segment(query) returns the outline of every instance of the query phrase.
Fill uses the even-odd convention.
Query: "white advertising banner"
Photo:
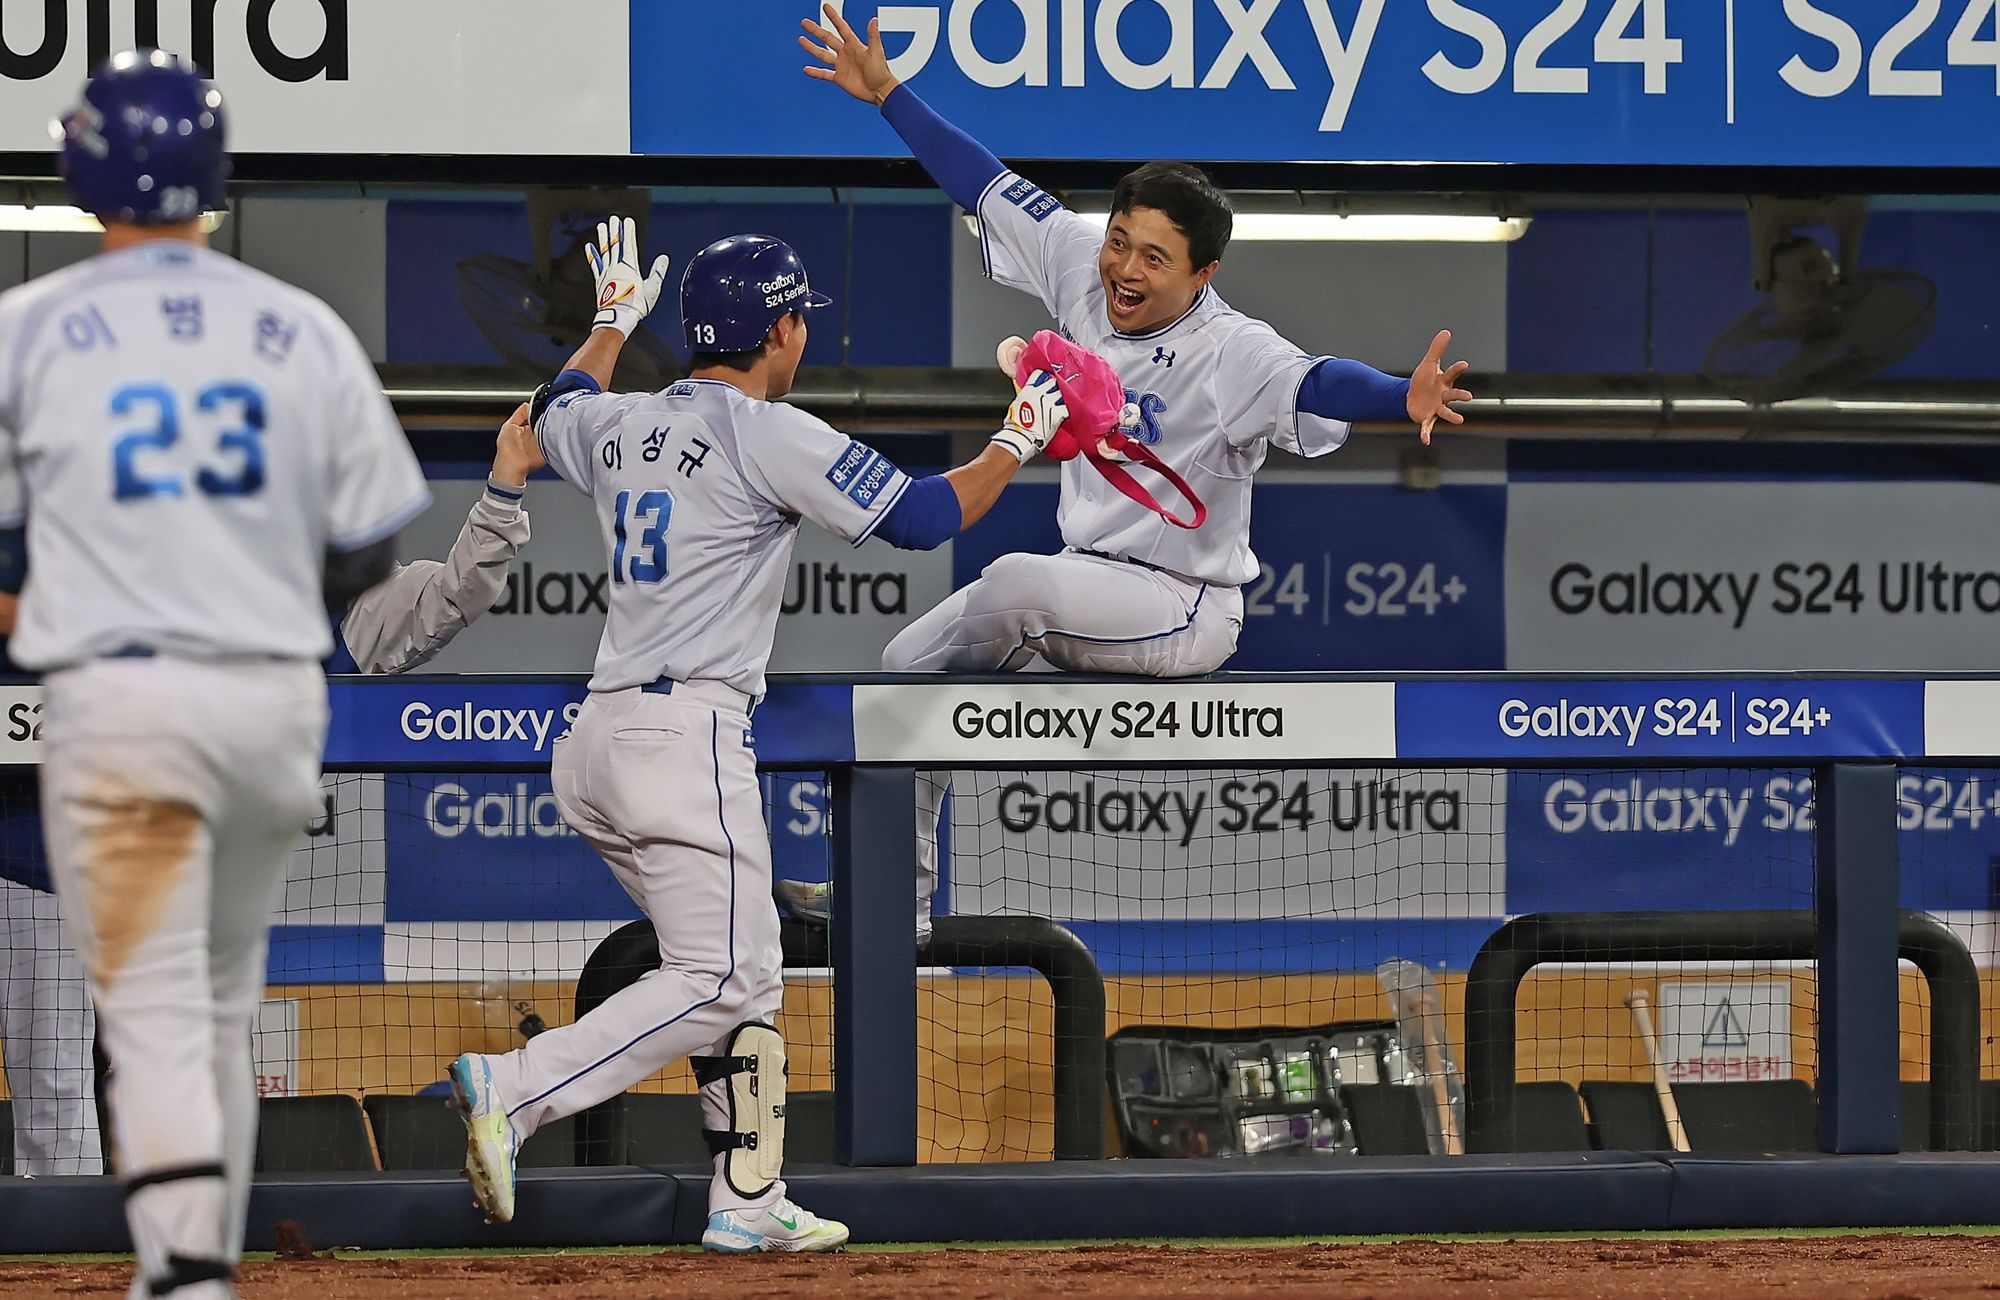
[[[1395,756],[1395,685],[1388,682],[1239,683],[1220,685],[1151,682],[1087,683],[1043,677],[999,685],[857,685],[853,693],[856,756],[862,762],[1194,762],[1225,763]]]
[[[428,672],[588,672],[594,660],[605,617],[607,561],[591,501],[563,483],[535,481],[526,497],[532,537],[512,566],[508,585],[490,611],[422,670]],[[771,671],[853,672],[878,670],[882,648],[905,625],[950,594],[952,545],[927,552],[901,551],[878,539],[856,548],[806,523],[794,545],[770,667]],[[443,558],[483,488],[483,480],[432,480],[435,504],[398,539],[403,558]]]
[[[952,906],[961,913],[1051,916],[1068,920],[1212,920],[1503,915],[1505,908],[1505,775],[1489,770],[1101,770],[959,771],[952,781]]]
[[[1932,482],[1629,482],[1513,483],[1509,489],[1506,559],[1507,667],[1519,671],[1843,670],[1986,671],[1993,667],[2000,612],[2000,492],[1986,483]]]
[[[75,102],[90,67],[110,53],[151,40],[208,66],[230,105],[230,147],[239,152],[529,155],[625,154],[630,142],[628,43],[630,0],[423,0],[277,0],[220,4],[210,0],[53,0],[53,5],[7,0],[0,38],[0,152],[51,149],[47,124]]]

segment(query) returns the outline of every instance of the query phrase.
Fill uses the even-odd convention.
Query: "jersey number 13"
[[[668,573],[667,541],[674,501],[672,492],[664,490],[634,491],[622,490],[617,493],[614,504],[614,546],[611,565],[611,576],[614,584],[634,583],[649,584],[660,582]]]

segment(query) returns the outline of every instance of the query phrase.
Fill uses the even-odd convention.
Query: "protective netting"
[[[1111,1098],[1120,1147],[1131,1154],[1383,1153],[1463,1150],[1466,979],[1475,954],[1507,918],[1533,913],[1735,911],[1756,930],[1759,911],[1793,910],[1808,927],[1814,894],[1811,785],[1806,772],[1696,769],[1538,771],[1435,769],[959,772],[928,777],[951,788],[938,914],[1037,916],[1056,920],[1089,947],[1105,979]],[[1796,1081],[1784,1090],[1807,1105],[1806,1127],[1790,1138],[1809,1142],[1816,990],[1810,962],[1726,960],[1697,946],[1672,960],[1637,960],[1609,937],[1535,969],[1521,985],[1513,1033],[1518,1078],[1559,1121],[1565,1096],[1572,1122],[1522,1135],[1525,1145],[1588,1144],[1579,1091],[1640,1103],[1637,1119],[1664,1122],[1651,1085],[1655,1057],[1672,1087]],[[925,982],[924,1119],[931,1159],[1046,1158],[1053,1138],[1054,1009],[1046,982],[1015,972],[975,979],[962,971]],[[1653,1028],[1648,1052],[1637,997]]]
[[[967,770],[921,776],[944,811],[935,916],[941,938],[963,917],[1057,926],[1078,943],[1102,980],[1106,1069],[1089,1079],[1114,1151],[1160,1155],[1327,1154],[1446,1150],[1468,1141],[1464,1070],[1481,1045],[1468,1039],[1466,1005],[1473,956],[1510,917],[1732,912],[1751,928],[1809,925],[1814,893],[1811,777],[1800,769]],[[443,1068],[459,1051],[504,1051],[571,1017],[585,960],[639,913],[587,845],[560,824],[545,774],[347,773],[326,778],[327,807],[292,858],[256,1040],[269,1168],[455,1166],[457,1122],[441,1110]],[[1812,962],[1684,951],[1671,960],[1640,959],[1608,938],[1536,967],[1519,985],[1510,1042],[1523,1105],[1515,1146],[1659,1146],[1674,1141],[1654,1081],[1657,1061],[1693,1146],[1810,1147],[1817,994]],[[937,948],[919,973],[919,1152],[925,1162],[1048,1158],[1060,1148],[1058,1064],[1084,1042],[1044,972],[950,960]],[[64,957],[42,866],[32,776],[14,775],[0,793],[10,942],[4,1005],[15,1168],[64,1173],[87,1167],[96,1122],[80,971]],[[1990,771],[1909,769],[1901,786],[1901,904],[1936,916],[1969,946],[1990,994],[2000,789]],[[833,987],[822,924],[788,920],[785,1011],[797,1154],[830,1152]],[[644,1084],[610,1127],[584,1118],[539,1138],[528,1164],[701,1158],[689,1073],[680,1064]],[[822,777],[771,773],[764,792],[778,877],[825,880],[830,830]],[[1905,964],[1900,1055],[1907,1083],[1927,1080],[1933,1050],[1930,987]],[[1746,1103],[1742,1085],[1774,1085]]]
[[[1991,1032],[1986,1029],[1996,997],[1996,968],[2000,968],[2000,929],[1995,926],[2000,907],[2000,773],[1990,769],[1912,767],[1900,771],[1898,782],[1899,903],[1902,909],[1919,911],[1943,923],[1966,947],[1979,973],[1979,1004],[1987,1016],[1978,1035],[1979,1075],[1989,1079],[1995,1068]],[[1926,1082],[1932,1078],[1934,996],[1929,981],[1906,959],[1899,970],[1902,1125],[1905,1149],[1925,1149],[1929,1112]],[[1987,1096],[1995,1085],[1983,1081],[1979,1146],[1988,1151],[2000,1146],[2000,1099]]]

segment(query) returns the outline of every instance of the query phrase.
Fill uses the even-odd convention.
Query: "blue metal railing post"
[[[916,838],[915,770],[909,766],[863,769],[850,766],[829,771],[834,902],[830,934],[834,982],[834,1139],[836,1159],[846,1165],[907,1166],[917,1163],[916,958],[913,927]]]
[[[1821,1150],[1831,1153],[1893,1153],[1899,1151],[1899,1042],[1897,768],[1890,764],[1839,763],[1818,767],[1814,776],[1818,946],[1818,1089]]]

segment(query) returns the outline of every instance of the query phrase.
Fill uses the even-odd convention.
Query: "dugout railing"
[[[1071,932],[1045,918],[1020,916],[940,916],[935,919],[931,939],[915,951],[919,966],[982,969],[1025,968],[1038,974],[1050,989],[1054,1023],[1050,1066],[1053,1116],[1051,1154],[1057,1160],[1099,1159],[1105,1154],[1104,1117],[1101,1101],[1105,1071],[1106,998],[1103,978],[1087,948]],[[576,980],[575,1008],[578,1018],[659,966],[658,938],[650,921],[638,920],[620,927],[595,947]],[[782,930],[785,968],[816,970],[832,965],[827,927],[788,918]],[[586,1111],[576,1136],[578,1166],[607,1163],[600,1153],[621,1147],[620,1116],[608,1109],[599,1118]]]
[[[777,677],[755,719],[760,765],[769,771],[825,773],[827,858],[838,901],[828,930],[835,1165],[788,1173],[798,1194],[850,1219],[861,1240],[1138,1234],[1592,1229],[1788,1223],[1950,1223],[2000,1195],[2000,1164],[1964,1150],[1895,1157],[1899,1063],[1897,770],[1927,763],[1976,768],[2000,761],[2000,681],[1767,675],[1726,678],[1357,677],[1224,675],[1198,681]],[[1822,1156],[1778,1159],[1607,1150],[1319,1161],[1091,1161],[918,1166],[918,951],[884,938],[909,932],[917,779],[922,771],[1187,770],[1198,768],[1366,769],[1429,766],[1490,769],[1790,768],[1816,776],[1814,898],[1785,924],[1807,920],[1817,965],[1812,1025]],[[698,1232],[706,1170],[527,1171],[518,1222],[502,1230],[480,1226],[452,1177],[356,1175],[260,1179],[252,1239],[283,1218],[311,1224],[311,1240],[382,1246],[688,1240]],[[579,678],[416,678],[334,681],[329,772],[529,773],[547,770],[548,748],[584,695]],[[117,1249],[116,1189],[96,1180],[0,1181],[0,1249]],[[1963,1145],[1963,998],[1947,993],[1923,1068],[1942,1102],[1941,1133]],[[1475,1134],[1489,1133],[1503,1012],[1489,1005],[1465,1060]],[[1200,732],[1161,737],[1129,723],[1172,706],[1204,720]],[[41,755],[31,726],[0,740],[0,762],[31,767]],[[31,719],[39,694],[27,685],[0,688],[0,706]],[[1813,727],[1771,726],[1777,715],[1816,718]],[[1593,719],[1638,719],[1638,724],[1600,732]],[[1086,1035],[1073,1001],[1066,1036]],[[966,964],[1018,961],[990,950]],[[1080,1098],[1074,1059],[1063,1093]]]

